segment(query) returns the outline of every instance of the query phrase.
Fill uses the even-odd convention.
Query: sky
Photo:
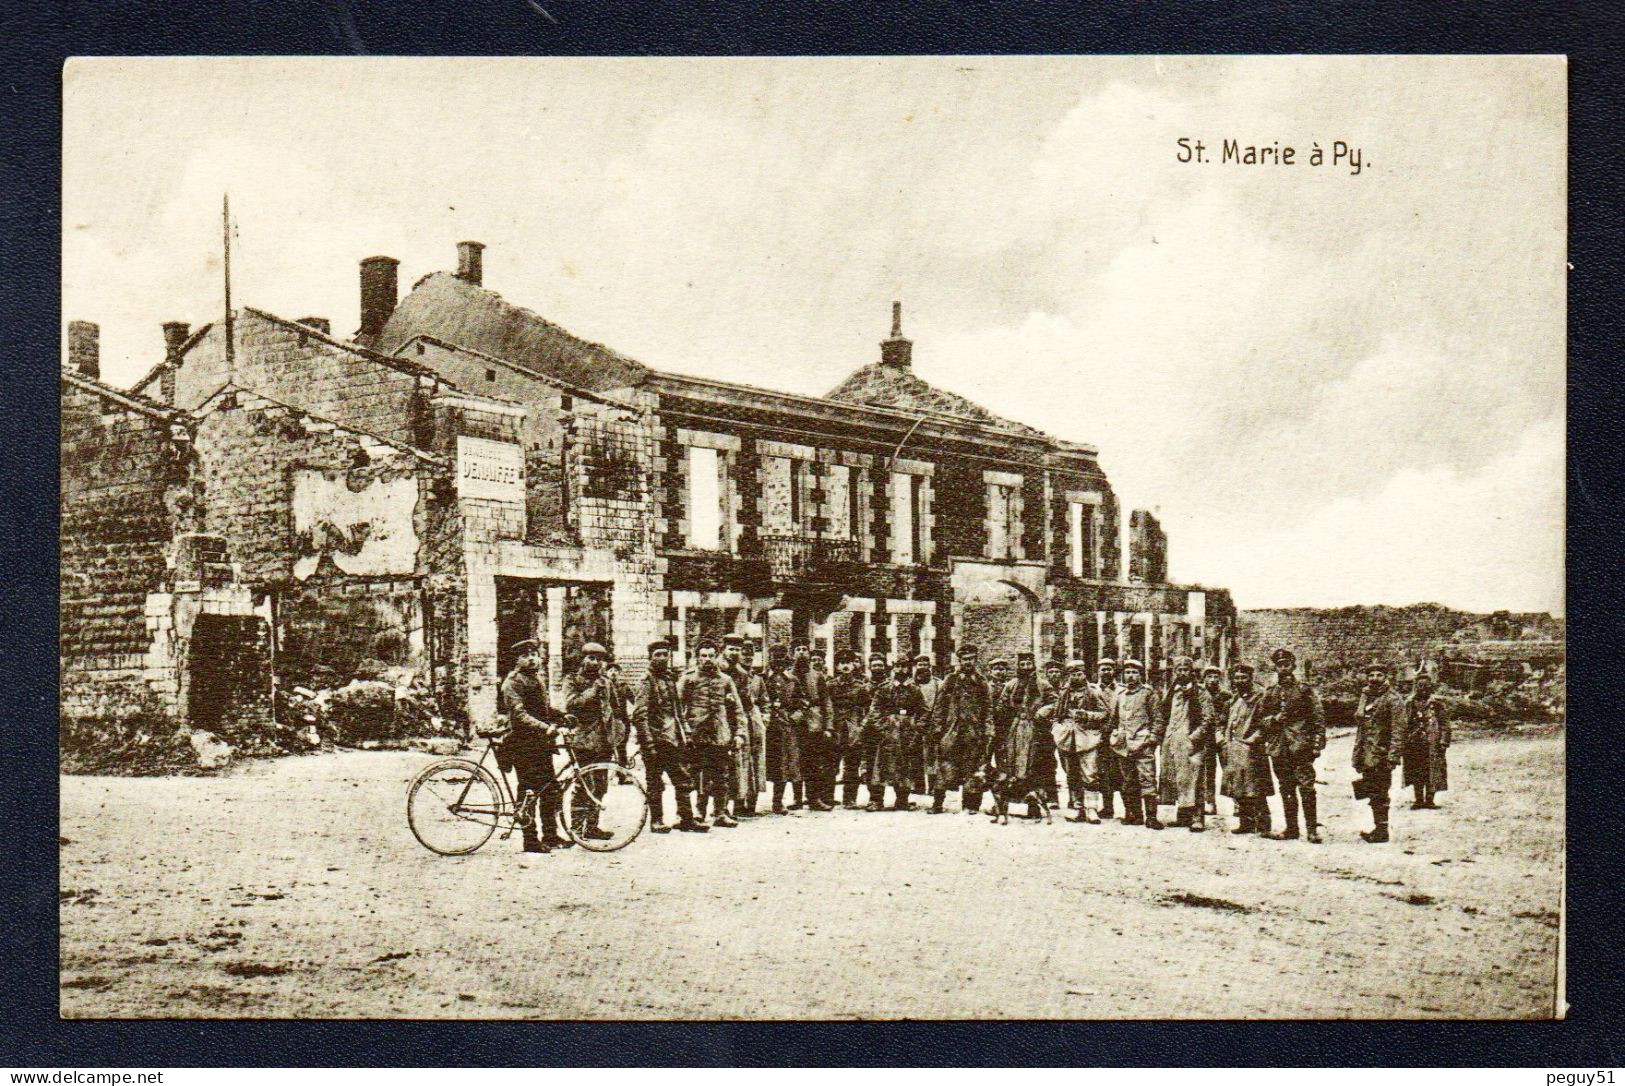
[[[234,300],[291,317],[327,316],[344,336],[358,326],[357,261],[377,253],[400,259],[402,286],[454,264],[457,240],[485,242],[485,285],[578,333],[661,369],[820,395],[877,354],[899,299],[919,376],[1056,435],[1094,445],[1123,507],[1155,509],[1168,532],[1171,578],[1229,588],[1241,608],[1435,602],[1462,608],[1563,611],[1566,179],[1566,69],[1560,57],[946,58],[805,59],[76,59],[64,70],[63,317],[101,323],[104,377],[127,385],[162,357],[162,321],[207,322],[221,313],[221,193],[232,196]],[[1224,140],[1295,148],[1292,166],[1220,162]],[[1361,149],[1361,169],[1306,160],[1337,141]],[[1209,162],[1178,162],[1179,138],[1203,141]]]

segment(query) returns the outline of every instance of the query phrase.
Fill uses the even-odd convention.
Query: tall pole
[[[234,379],[234,334],[231,292],[231,226],[229,206],[229,194],[224,194],[223,199],[223,245],[225,357],[228,383]]]

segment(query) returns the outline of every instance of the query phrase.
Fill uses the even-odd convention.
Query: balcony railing
[[[861,559],[857,541],[851,540],[768,535],[759,537],[763,556],[766,560],[773,581],[821,582],[838,579],[849,574]]]

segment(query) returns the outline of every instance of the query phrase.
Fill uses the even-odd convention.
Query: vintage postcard
[[[1564,1005],[1566,66],[1562,57],[943,57],[767,59],[77,58],[64,68],[61,411],[60,1012],[65,1018],[796,1019],[1554,1019]]]

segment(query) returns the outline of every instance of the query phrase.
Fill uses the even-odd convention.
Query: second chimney
[[[175,321],[170,321],[162,323],[162,328],[165,345],[165,361],[173,362],[177,359],[181,348],[189,336],[191,328],[187,322]]]
[[[328,317],[306,316],[298,319],[297,323],[307,326],[327,335],[331,335],[331,325]]]
[[[357,335],[370,342],[380,333],[396,306],[398,294],[398,260],[387,256],[371,256],[360,261],[360,328]]]
[[[76,320],[69,322],[68,333],[68,351],[70,367],[87,376],[99,379],[99,326],[94,322]]]
[[[911,365],[912,342],[903,337],[901,325],[901,303],[894,301],[892,308],[892,324],[890,336],[881,343],[882,355],[881,360],[882,364],[900,370],[908,370]]]
[[[482,254],[485,244],[475,241],[462,241],[457,244],[458,259],[457,277],[477,286],[482,285],[483,271],[483,263]]]

